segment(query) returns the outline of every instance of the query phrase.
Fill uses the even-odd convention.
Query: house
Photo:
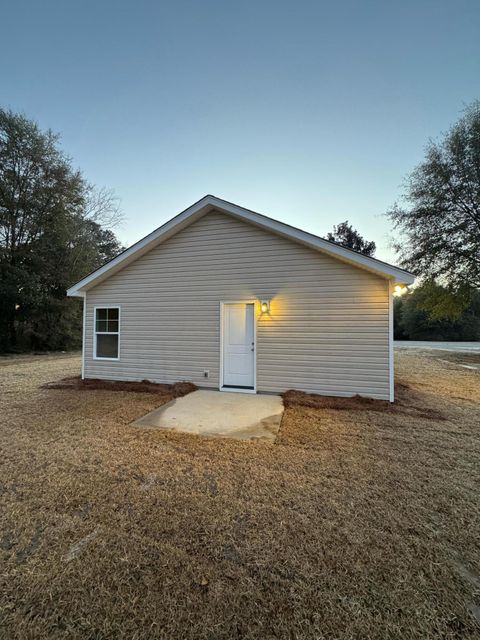
[[[393,287],[414,282],[412,274],[209,194],[67,290],[68,295],[84,298],[82,377],[118,380],[149,380],[166,384],[185,379],[205,388],[249,392],[280,392],[293,388],[319,394],[341,396],[361,395],[393,401]]]

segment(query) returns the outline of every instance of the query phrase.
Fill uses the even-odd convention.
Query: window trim
[[[119,361],[120,359],[121,324],[121,306],[118,304],[105,304],[103,305],[98,305],[94,306],[93,321],[93,359],[101,361]],[[97,309],[118,309],[118,332],[98,332],[105,335],[118,335],[118,353],[117,357],[107,357],[97,356],[97,337],[98,333],[96,329],[96,317]]]

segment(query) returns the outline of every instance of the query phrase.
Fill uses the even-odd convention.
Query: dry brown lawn
[[[79,357],[64,355],[0,359],[0,564],[0,638],[14,639],[249,639],[480,638],[480,373],[441,360],[440,356],[403,353],[398,357],[399,404],[393,408],[314,406],[291,397],[275,445],[184,435],[129,426],[131,422],[169,398],[149,393],[103,390],[41,388],[45,383],[78,374]]]

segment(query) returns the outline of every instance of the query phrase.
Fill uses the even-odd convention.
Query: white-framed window
[[[93,357],[96,359],[109,360],[119,360],[120,336],[120,306],[104,306],[102,307],[95,307],[94,312],[94,350]]]

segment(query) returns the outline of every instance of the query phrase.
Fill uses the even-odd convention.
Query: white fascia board
[[[81,296],[83,291],[87,290],[115,273],[196,220],[208,211],[214,208],[267,230],[315,249],[393,281],[396,284],[408,285],[413,283],[415,279],[413,275],[403,270],[373,258],[358,253],[276,220],[249,210],[211,195],[207,195],[123,252],[115,258],[86,277],[67,290],[67,296]]]

